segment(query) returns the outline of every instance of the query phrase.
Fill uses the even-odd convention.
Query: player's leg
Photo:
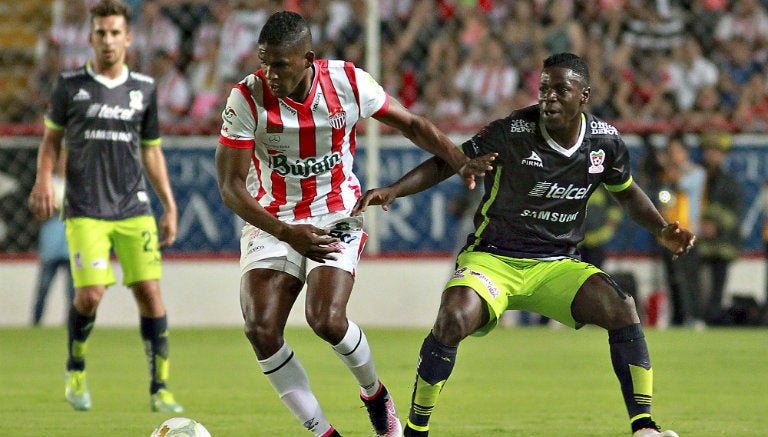
[[[39,270],[37,278],[36,296],[33,309],[32,326],[39,326],[41,322],[50,288],[56,273],[58,266],[58,261],[54,260],[42,260],[39,264]]]
[[[107,287],[115,283],[110,260],[111,243],[109,238],[112,228],[111,222],[87,218],[67,219],[65,223],[67,240],[70,253],[70,262],[75,293],[67,318],[68,342],[68,351],[65,396],[76,410],[89,410],[91,406],[91,398],[87,387],[85,373],[85,363],[88,339],[95,323],[97,309]]]
[[[332,214],[316,225],[330,229],[333,236],[339,239],[342,250],[334,260],[330,260],[323,264],[307,262],[307,288],[305,313],[308,323],[317,335],[329,343],[337,355],[348,368],[360,386],[360,397],[367,409],[373,428],[377,436],[396,437],[402,436],[402,427],[396,413],[393,399],[378,377],[370,347],[364,332],[357,324],[347,319],[346,308],[353,288],[355,271],[367,236],[363,230],[361,217],[346,217],[336,220],[337,214]]]
[[[123,282],[131,289],[139,311],[140,321],[140,331],[147,360],[150,379],[149,389],[151,410],[158,412],[182,412],[183,408],[168,389],[168,381],[170,365],[169,356],[169,340],[167,314],[162,298],[159,280],[162,276],[161,259],[158,242],[156,222],[153,216],[140,216],[116,222],[115,230],[113,234],[114,250],[124,272]]]
[[[673,431],[660,432],[651,415],[651,409],[653,389],[653,374],[648,349],[633,298],[622,290],[607,274],[600,272],[589,277],[580,287],[573,300],[571,308],[574,319],[579,323],[598,325],[608,330],[611,358],[615,373],[619,381],[627,410],[629,414],[632,431],[636,437],[654,436],[677,436]]]
[[[431,331],[423,341],[419,354],[419,358],[409,414],[404,436],[408,437],[427,436],[429,431],[429,420],[442,390],[453,370],[460,341],[488,324],[490,318],[488,306],[475,290],[467,286],[454,286],[447,288],[444,292],[436,320]]]

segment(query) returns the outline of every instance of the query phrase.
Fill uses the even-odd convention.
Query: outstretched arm
[[[661,245],[670,250],[676,257],[686,253],[692,248],[695,241],[695,236],[690,230],[680,227],[679,222],[667,223],[648,197],[636,183],[632,182],[628,188],[619,192],[611,192],[616,200],[633,220],[655,236]]]
[[[453,169],[442,159],[438,157],[432,157],[410,171],[390,186],[368,190],[357,202],[352,211],[352,215],[356,215],[362,212],[370,205],[381,205],[383,210],[388,210],[388,206],[394,202],[396,198],[403,197],[423,191],[439,183],[454,174]],[[492,153],[468,160],[463,166],[473,175],[484,176],[486,171],[492,170],[491,162],[495,160],[497,153]]]
[[[376,117],[376,119],[387,125],[397,129],[407,138],[419,147],[443,159],[450,169],[459,174],[463,182],[468,188],[473,189],[475,185],[475,177],[480,175],[473,172],[471,167],[467,166],[469,158],[465,155],[434,124],[424,117],[414,114],[409,111],[393,98],[390,98],[389,108],[386,112]]]

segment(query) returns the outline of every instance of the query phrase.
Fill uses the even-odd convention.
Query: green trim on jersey
[[[627,181],[620,185],[612,185],[604,184],[605,187],[608,191],[613,192],[620,192],[626,189],[632,184],[633,180],[632,176],[631,175]]]
[[[604,272],[593,265],[571,258],[564,258],[553,260],[543,260],[507,257],[486,252],[477,252],[465,251],[459,254],[457,261],[457,268],[453,276],[446,284],[444,290],[456,286],[465,286],[471,288],[486,302],[490,315],[488,323],[473,333],[474,336],[482,336],[494,329],[505,310],[522,310],[535,312],[556,320],[575,329],[581,328],[583,324],[576,322],[571,313],[571,305],[576,294],[582,285],[590,276]]]
[[[57,124],[49,119],[50,118],[45,117],[44,120],[44,125],[49,128],[54,130],[61,131],[65,129],[65,127]]]
[[[496,199],[499,190],[500,182],[503,172],[502,166],[496,166],[496,174],[494,178],[494,182],[487,199],[481,206],[481,213],[483,220],[481,224],[477,228],[474,234],[476,238],[473,243],[469,246],[468,250],[472,251],[481,240],[479,238],[490,221],[487,212]]]
[[[161,144],[162,140],[161,138],[158,138],[154,139],[142,139],[140,143],[144,146],[157,146]]]

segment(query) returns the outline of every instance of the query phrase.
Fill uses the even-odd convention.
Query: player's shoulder
[[[130,71],[129,74],[129,78],[132,80],[152,85],[156,84],[154,78],[146,74],[134,71]]]
[[[60,80],[65,82],[67,81],[71,81],[84,79],[88,77],[88,75],[85,66],[79,68],[68,70],[62,71],[59,75]]]
[[[525,135],[536,134],[539,117],[538,105],[534,105],[512,111],[507,117],[497,120],[495,124],[499,127],[503,128],[506,132],[510,134]]]
[[[617,128],[612,125],[608,122],[590,113],[584,113],[586,121],[586,136],[596,139],[611,140],[621,140],[621,135]]]

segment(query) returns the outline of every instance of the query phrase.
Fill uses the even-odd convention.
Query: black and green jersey
[[[584,223],[587,201],[592,192],[602,183],[611,191],[621,191],[631,184],[628,151],[617,130],[609,124],[589,114],[583,114],[581,132],[578,143],[567,151],[552,140],[539,120],[539,106],[535,105],[514,112],[505,118],[494,121],[461,146],[470,158],[498,151],[493,171],[487,172],[484,180],[485,194],[474,218],[476,230],[468,239],[467,249],[520,258],[578,257],[576,246],[584,237]]]
[[[125,66],[123,76],[116,79],[110,79],[95,74],[87,64],[83,68],[62,73],[54,89],[49,110],[46,116],[46,126],[55,129],[65,129],[65,142],[68,152],[66,175],[66,193],[63,212],[66,218],[77,217],[88,217],[109,220],[117,220],[151,213],[141,159],[141,147],[160,145],[160,136],[157,112],[156,87],[153,79],[145,75],[129,71]]]

